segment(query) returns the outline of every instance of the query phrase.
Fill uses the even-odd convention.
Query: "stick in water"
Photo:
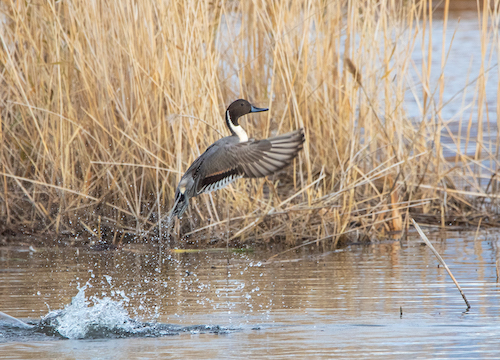
[[[428,239],[414,219],[412,219],[413,224],[416,229],[421,237],[422,239],[431,250],[445,268],[448,273],[460,292],[467,306],[467,310],[471,309],[470,308],[470,305],[458,283],[448,267],[440,255]]]

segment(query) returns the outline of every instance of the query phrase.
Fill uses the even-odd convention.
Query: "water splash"
[[[173,225],[174,215],[171,213],[174,211],[170,211],[170,212],[167,217],[166,222],[165,228],[166,232],[166,238],[165,243],[167,246],[167,250],[170,246],[170,240],[171,234],[173,230]],[[162,264],[163,242],[160,235],[160,244],[159,263]]]
[[[15,327],[18,327],[26,329],[32,328],[35,326],[22,321],[14,317],[2,312],[0,312],[0,319],[4,321],[7,324],[5,325],[10,324]]]
[[[158,337],[176,335],[183,333],[205,333],[222,334],[237,330],[216,325],[197,325],[185,326],[172,324],[150,323],[131,318],[126,308],[130,300],[123,292],[114,292],[122,297],[117,301],[109,297],[86,296],[86,290],[92,286],[88,282],[83,286],[78,288],[78,292],[70,303],[61,310],[51,311],[38,322],[31,321],[25,322],[0,312],[0,342],[11,341],[26,341],[58,338],[63,339],[95,339],[141,337]]]
[[[76,296],[72,299],[71,303],[62,310],[52,311],[43,318],[41,322],[44,326],[53,327],[55,331],[65,338],[72,339],[78,339],[108,337],[115,335],[119,336],[124,334],[136,332],[138,323],[131,319],[124,305],[130,301],[126,296],[122,295],[122,299],[118,301],[112,299],[108,297],[100,298],[94,296],[87,298],[84,291],[89,287],[88,283],[80,288]]]

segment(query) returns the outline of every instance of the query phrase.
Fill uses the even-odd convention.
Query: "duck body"
[[[247,101],[241,99],[232,103],[226,111],[226,123],[232,134],[217,141],[207,148],[205,152],[196,159],[187,170],[181,179],[176,190],[175,199],[175,204],[172,210],[172,216],[181,217],[189,203],[189,199],[198,195],[220,189],[239,178],[255,178],[264,177],[275,173],[288,165],[302,148],[304,140],[304,133],[302,129],[282,135],[262,140],[249,139],[246,133],[238,123],[238,118],[248,113],[265,111],[269,109],[256,108]]]

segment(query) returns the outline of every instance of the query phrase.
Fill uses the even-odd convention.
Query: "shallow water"
[[[163,257],[160,270],[156,249],[145,245],[117,251],[101,252],[71,248],[48,249],[0,248],[0,270],[2,274],[0,293],[1,311],[35,325],[35,329],[21,329],[6,319],[0,319],[0,358],[26,359],[35,358],[127,359],[146,358],[283,358],[287,356],[326,358],[350,356],[372,358],[494,358],[499,356],[498,340],[500,333],[500,296],[495,267],[500,238],[497,232],[483,233],[458,233],[438,234],[430,239],[442,255],[462,287],[472,307],[469,311],[455,286],[429,249],[415,236],[405,241],[352,246],[335,251],[312,249],[282,255],[271,263],[264,263],[273,253],[256,252],[238,253],[231,252],[179,253]]]

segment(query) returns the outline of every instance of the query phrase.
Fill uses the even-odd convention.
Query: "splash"
[[[22,328],[33,328],[34,326],[14,317],[2,312],[0,312],[0,319],[2,319],[8,323],[12,324],[12,326],[16,326]]]
[[[138,322],[131,319],[125,307],[129,300],[123,293],[121,299],[117,301],[108,297],[100,298],[94,296],[87,298],[85,292],[90,285],[87,283],[83,287],[79,287],[77,295],[73,298],[70,304],[66,305],[64,310],[52,311],[43,318],[41,323],[52,326],[57,333],[66,338],[71,339],[97,338],[108,337],[117,337],[136,332],[138,326]]]
[[[82,287],[78,287],[78,293],[64,309],[50,312],[33,328],[35,332],[54,337],[59,337],[65,339],[94,339],[140,337],[157,337],[175,335],[186,332],[195,333],[208,333],[221,334],[237,329],[230,329],[216,325],[202,325],[184,326],[178,325],[142,322],[131,318],[126,308],[130,300],[123,292],[116,292],[122,297],[119,301],[108,297],[99,298],[95,296],[87,297],[85,292],[91,285],[87,283]]]

